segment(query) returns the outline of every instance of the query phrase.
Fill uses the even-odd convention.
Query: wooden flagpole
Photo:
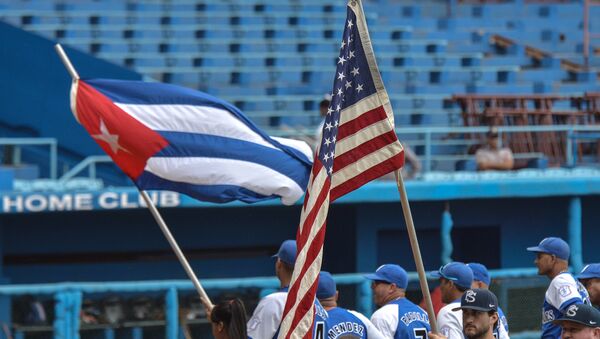
[[[163,219],[153,202],[148,195],[146,191],[140,190],[138,189],[147,206],[176,255],[188,276],[192,281],[204,304],[209,310],[212,306],[212,303],[196,276],[191,267]],[[60,44],[56,44],[55,49],[74,81],[79,80],[79,76]]]
[[[400,169],[395,171],[398,189],[400,195],[403,212],[409,236],[412,251],[418,274],[421,289],[426,304],[426,308],[429,318],[429,322],[433,333],[438,333],[436,317],[434,311],[428,284],[419,246],[410,207],[403,180],[401,171]]]

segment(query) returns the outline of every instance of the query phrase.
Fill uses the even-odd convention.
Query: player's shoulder
[[[260,300],[260,303],[263,304],[284,303],[285,303],[287,296],[287,292],[283,292],[279,291],[267,295]]]
[[[343,309],[347,312],[351,314],[355,317],[357,318],[365,324],[370,323],[370,320],[365,316],[361,313],[354,310]]]
[[[460,311],[453,311],[454,308],[460,307],[460,303],[451,303],[442,307],[439,311],[437,315],[438,321],[439,319],[458,318],[459,316]]]
[[[571,284],[576,285],[576,281],[572,274],[571,274],[567,272],[563,272],[554,277],[551,282],[551,286],[558,286],[564,284]]]

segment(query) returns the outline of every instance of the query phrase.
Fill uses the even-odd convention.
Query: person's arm
[[[450,339],[463,339],[462,325],[460,321],[458,320],[458,316],[462,316],[462,312],[455,312],[451,311],[449,307],[445,307],[440,310],[437,318],[438,326],[440,333],[444,336]]]
[[[280,326],[283,309],[282,303],[273,295],[269,295],[261,300],[247,324],[247,332],[249,338],[258,339],[272,339]]]
[[[511,170],[514,165],[514,158],[511,150],[507,148],[505,148],[495,151],[485,149],[481,149],[476,152],[476,160],[479,170]]]
[[[548,303],[549,303],[554,307],[562,312],[564,312],[570,305],[583,303],[583,300],[577,289],[577,284],[574,279],[570,274],[560,274],[552,280],[547,292],[546,298]]]
[[[429,339],[447,339],[447,337],[443,336],[443,335],[431,332],[428,332],[428,335]]]
[[[397,307],[394,307],[394,305],[386,305],[381,308],[374,313],[371,318],[371,321],[374,326],[381,334],[384,338],[389,339],[393,339],[396,330],[398,325],[398,314]]]

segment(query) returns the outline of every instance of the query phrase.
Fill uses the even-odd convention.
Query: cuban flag
[[[102,79],[89,79],[73,81],[71,92],[71,108],[76,119],[124,172],[142,190],[158,189],[176,191],[200,200],[221,203],[238,200],[250,203],[280,197],[283,204],[292,205],[304,194],[312,164],[312,151],[306,142],[289,139],[270,137],[249,120],[239,109],[224,101],[201,92],[169,84]]]

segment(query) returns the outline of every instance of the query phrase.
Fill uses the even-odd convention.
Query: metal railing
[[[20,146],[41,145],[49,145],[49,175],[50,179],[57,179],[57,147],[58,143],[55,138],[0,138],[0,145],[5,146],[15,146],[15,154],[11,160],[15,160],[18,164],[20,161],[20,152],[21,154]]]
[[[52,328],[54,338],[69,339],[79,338],[79,332],[82,328],[80,321],[80,313],[84,294],[115,293],[127,294],[132,293],[163,294],[165,307],[165,320],[162,324],[165,328],[165,338],[176,339],[179,335],[180,314],[179,297],[180,292],[193,292],[194,288],[191,282],[186,280],[168,280],[164,281],[97,282],[83,283],[69,283],[10,285],[0,286],[0,305],[7,307],[11,302],[2,302],[2,298],[8,298],[25,295],[52,295],[54,302],[54,318]],[[249,288],[261,288],[261,296],[279,287],[279,281],[273,277],[253,277],[251,278],[219,279],[207,279],[202,281],[203,286],[210,292],[216,290],[241,290]],[[368,316],[373,313],[373,307],[371,281],[366,279],[363,274],[353,273],[334,275],[334,279],[338,285],[356,285],[356,310]],[[537,276],[537,270],[533,268],[490,270],[492,279],[530,278]],[[500,298],[502,309],[510,310],[507,304],[508,300],[507,291],[510,285],[503,282],[496,292]],[[35,332],[34,328],[17,327],[13,325],[16,338],[23,338],[26,331]],[[511,333],[511,337],[518,338],[529,338],[539,336],[539,332],[528,332],[521,335]],[[417,282],[417,272],[410,272],[408,276],[411,283]],[[108,326],[102,330],[110,332],[117,328]],[[6,315],[9,310],[5,309],[1,313]],[[113,338],[114,333],[105,336]],[[46,325],[45,330],[50,330]]]

